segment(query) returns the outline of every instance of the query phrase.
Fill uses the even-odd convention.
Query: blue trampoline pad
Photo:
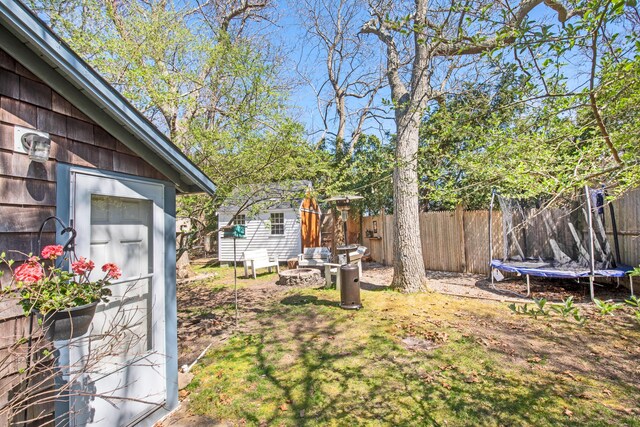
[[[538,261],[534,260],[524,261],[512,261],[492,260],[489,266],[503,271],[533,276],[552,278],[574,278],[587,277],[591,276],[590,270],[585,268],[565,267],[561,265],[556,265],[552,262]],[[626,265],[618,265],[616,268],[595,270],[593,275],[600,277],[625,277],[627,273],[634,269]]]

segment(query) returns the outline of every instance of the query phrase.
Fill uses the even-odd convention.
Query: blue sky
[[[296,10],[290,6],[292,0],[278,0],[277,7],[279,17],[276,23],[277,29],[273,34],[273,42],[282,45],[287,55],[285,71],[290,78],[301,83],[290,91],[290,105],[295,118],[305,125],[311,142],[315,142],[324,126],[318,108],[318,101],[314,90],[307,84],[303,82],[299,73],[295,68],[304,69],[304,74],[318,85],[326,79],[326,66],[322,58],[318,56],[318,52],[310,42],[302,25],[301,19]],[[386,132],[394,132],[395,128],[394,122],[390,118],[381,123],[370,121],[366,127],[367,132],[384,137]],[[383,88],[378,99],[378,104],[381,104],[383,99],[389,99],[389,91]],[[364,104],[356,102],[352,99],[350,103],[354,109]],[[379,41],[370,36],[365,36],[370,38],[371,43],[377,46]],[[347,136],[353,128],[348,126]],[[365,22],[364,15],[361,23]]]

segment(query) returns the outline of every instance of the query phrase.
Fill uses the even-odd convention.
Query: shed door
[[[71,426],[124,426],[132,424],[163,403],[166,398],[165,337],[163,245],[163,186],[134,180],[123,180],[76,173],[72,183],[74,193],[72,210],[77,236],[76,254],[90,258],[97,265],[91,276],[93,280],[103,277],[102,264],[114,262],[122,269],[122,277],[113,283],[110,301],[99,305],[88,336],[77,348],[70,348],[71,360],[88,360],[87,374],[83,376],[81,386],[88,396],[71,396],[70,404]]]

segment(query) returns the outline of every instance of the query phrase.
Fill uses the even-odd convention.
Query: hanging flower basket
[[[11,285],[3,289],[3,293],[17,296],[25,314],[37,316],[47,338],[55,340],[67,340],[86,334],[95,314],[97,304],[101,301],[106,302],[112,291],[106,287],[111,284],[110,280],[120,278],[122,273],[114,263],[103,264],[102,271],[106,274],[96,281],[89,278],[95,267],[94,262],[83,257],[71,259],[71,271],[66,271],[56,265],[56,259],[64,255],[63,247],[59,245],[45,246],[41,253],[42,261],[39,257],[29,255],[27,261],[13,269],[14,261],[6,258],[6,253],[0,253],[0,261],[8,266],[12,276]]]
[[[68,309],[50,312],[44,315],[36,313],[45,335],[47,339],[56,341],[63,340],[68,340],[79,337],[87,333],[95,314],[98,301],[81,306]]]

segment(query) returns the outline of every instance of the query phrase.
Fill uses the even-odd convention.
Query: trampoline
[[[496,270],[526,276],[527,297],[531,295],[530,284],[530,276],[549,278],[574,279],[588,278],[591,299],[594,299],[594,281],[596,277],[616,278],[618,282],[620,278],[629,277],[631,294],[633,295],[633,279],[628,274],[633,268],[620,262],[620,253],[613,205],[609,203],[608,214],[605,208],[606,193],[604,189],[595,190],[585,187],[584,193],[571,199],[563,200],[556,199],[552,205],[542,205],[539,201],[510,199],[493,192],[489,213],[489,241],[491,276],[491,282],[495,289]],[[502,214],[502,259],[494,258],[494,243],[492,237],[492,216],[495,198],[499,202]],[[613,239],[613,251],[608,237],[609,233]],[[604,226],[610,224],[609,230]]]

